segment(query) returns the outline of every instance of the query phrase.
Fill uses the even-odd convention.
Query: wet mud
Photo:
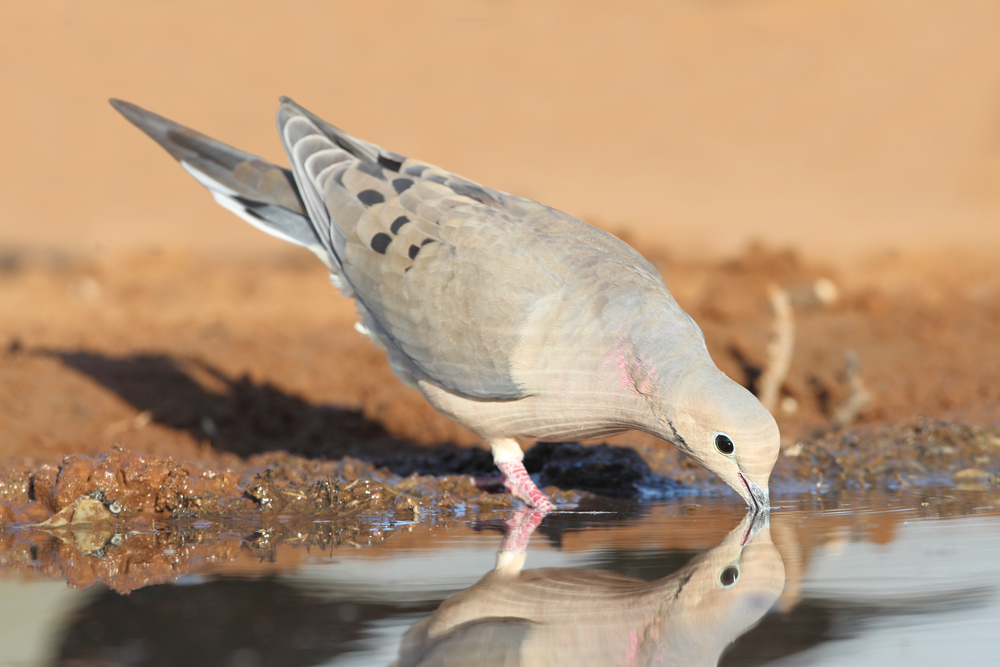
[[[277,550],[288,547],[359,548],[381,544],[403,526],[426,520],[445,521],[456,516],[489,519],[515,505],[496,477],[475,478],[469,475],[400,475],[357,459],[323,462],[282,454],[258,457],[239,470],[213,468],[116,448],[98,457],[68,456],[58,467],[46,463],[33,470],[20,467],[0,472],[0,568],[66,579],[72,586],[87,587],[99,581],[120,592],[176,579],[198,562],[227,559],[244,550],[263,560],[276,560]],[[575,506],[586,493],[550,487],[547,492],[562,506]]]
[[[864,489],[871,486],[886,488],[906,488],[912,486],[951,485],[962,491],[988,490],[1000,487],[1000,429],[943,421],[935,421],[919,417],[889,426],[870,427],[830,433],[785,447],[776,466],[772,484],[794,486],[800,484],[837,489]]]
[[[85,588],[99,582],[120,593],[174,580],[213,563],[229,563],[247,558],[258,563],[297,562],[296,550],[323,553],[383,545],[421,521],[443,526],[462,522],[501,529],[518,505],[504,490],[485,451],[391,460],[395,470],[351,457],[327,462],[281,453],[256,456],[235,467],[219,468],[115,448],[97,457],[67,456],[60,465],[16,466],[0,471],[0,572],[65,579],[71,586]],[[830,433],[785,447],[771,482],[777,501],[785,494],[811,490],[819,496],[861,490],[896,491],[918,486],[1000,494],[1000,431],[919,418],[888,427]],[[700,473],[692,478],[690,466],[655,469],[634,449],[605,445],[585,447],[577,443],[540,443],[529,451],[524,462],[566,515],[552,514],[544,531],[553,540],[582,520],[575,511],[603,497],[603,507],[614,498],[640,499],[728,494],[712,476]],[[949,512],[947,498],[932,492],[923,506]]]

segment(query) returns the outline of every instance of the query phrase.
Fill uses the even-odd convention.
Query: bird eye
[[[731,565],[723,569],[719,576],[719,584],[724,588],[730,588],[738,581],[740,574],[739,567]]]
[[[723,433],[718,433],[715,437],[715,444],[717,449],[723,454],[728,456],[734,453],[735,446],[731,438],[727,435]]]

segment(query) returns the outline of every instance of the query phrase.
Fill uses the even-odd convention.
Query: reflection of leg
[[[511,519],[505,522],[505,535],[498,553],[496,569],[509,574],[516,574],[520,572],[525,560],[525,551],[531,536],[544,518],[547,512],[522,507],[517,510]]]
[[[540,491],[530,477],[522,464],[523,454],[517,442],[510,438],[501,438],[490,442],[496,465],[503,474],[505,487],[517,498],[525,502],[535,509],[540,511],[547,512],[556,509],[548,497]]]
[[[513,517],[505,522],[506,531],[501,547],[501,551],[511,553],[519,553],[525,550],[532,534],[542,521],[547,513],[543,511],[538,511],[520,507],[515,513]]]

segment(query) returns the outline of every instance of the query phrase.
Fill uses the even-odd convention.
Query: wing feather
[[[411,374],[428,379],[455,393],[481,399],[518,399],[528,394],[513,378],[509,361],[520,341],[518,313],[526,313],[544,286],[533,280],[531,289],[509,290],[508,271],[546,273],[530,267],[529,255],[509,246],[511,235],[532,235],[502,204],[505,196],[425,163],[403,157],[350,137],[286,99],[279,111],[279,127],[299,187],[311,215],[328,223],[342,274],[375,326],[370,326],[389,348],[402,354],[411,366]]]

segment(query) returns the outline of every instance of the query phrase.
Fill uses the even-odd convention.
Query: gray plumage
[[[169,151],[222,204],[265,231],[311,249],[329,268],[335,284],[356,301],[363,331],[385,350],[393,372],[405,383],[420,390],[436,408],[491,443],[498,462],[521,458],[515,438],[561,439],[599,437],[636,427],[664,438],[718,473],[753,503],[748,486],[712,456],[706,433],[725,432],[748,444],[735,456],[754,469],[745,471],[766,494],[767,477],[777,451],[776,426],[754,397],[720,373],[711,361],[698,326],[678,307],[656,269],[635,250],[611,235],[539,203],[486,188],[434,166],[389,152],[350,136],[283,97],[277,116],[278,129],[292,168],[290,172],[125,102],[111,101],[115,108]],[[690,405],[693,393],[704,393],[704,405]]]
[[[726,646],[750,629],[773,606],[783,590],[785,575],[782,559],[772,542],[766,520],[749,515],[719,543],[672,574],[655,581],[645,581],[604,570],[589,568],[550,568],[521,570],[523,559],[498,557],[498,567],[469,588],[452,595],[432,614],[419,621],[404,635],[396,667],[417,667],[475,665],[640,665],[715,666]]]

